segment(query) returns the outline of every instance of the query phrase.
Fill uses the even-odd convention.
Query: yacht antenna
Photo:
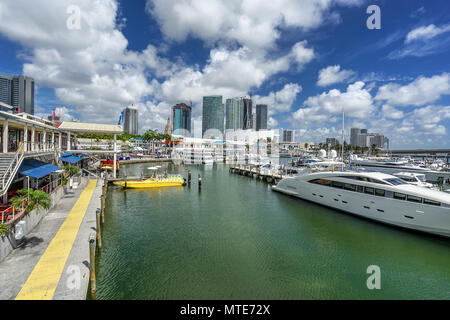
[[[342,147],[341,145],[342,151],[342,171],[344,171],[344,118],[345,120],[344,107],[342,110]]]

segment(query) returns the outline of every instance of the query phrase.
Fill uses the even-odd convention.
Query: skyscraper
[[[350,140],[350,144],[354,146],[365,147],[372,147],[373,144],[378,148],[383,149],[390,146],[388,142],[386,147],[386,142],[389,141],[383,134],[377,133],[369,133],[367,129],[351,128]]]
[[[130,134],[134,135],[138,134],[138,108],[132,106],[130,107],[125,108],[124,113],[124,131]]]
[[[207,138],[223,138],[224,132],[224,105],[222,101],[222,96],[204,96],[203,99],[203,105],[202,128],[202,137]]]
[[[21,76],[13,76],[11,77],[3,75],[0,75],[0,101],[13,107],[13,112],[25,112],[34,115],[34,98],[35,88],[34,79],[29,77]]]
[[[267,130],[267,123],[268,109],[267,105],[259,104],[260,105],[256,105],[256,131],[265,130]]]
[[[359,128],[351,128],[350,139],[350,143],[351,145],[356,146],[358,145],[358,137],[361,133],[361,129]]]
[[[232,98],[226,100],[226,129],[229,130],[239,130],[243,128],[243,115],[244,103],[242,98]]]
[[[1,75],[0,76],[0,102],[2,102],[9,105],[12,105],[12,78],[7,76]]]
[[[293,142],[294,138],[294,134],[293,130],[283,130],[283,142],[287,142],[289,143]]]
[[[243,101],[244,106],[243,109],[243,125],[242,129],[246,130],[248,129],[252,129],[252,100],[248,98],[244,98]]]
[[[188,136],[191,134],[191,118],[192,108],[184,103],[180,103],[172,107],[173,121],[173,134],[177,135]]]

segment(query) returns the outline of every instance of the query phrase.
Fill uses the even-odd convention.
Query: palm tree
[[[17,191],[17,195],[11,199],[11,203],[16,210],[20,209],[26,201],[25,215],[29,213],[35,209],[38,213],[42,209],[49,209],[51,205],[51,199],[49,195],[45,192],[40,190],[26,189],[22,189]]]
[[[67,175],[72,176],[77,174],[81,171],[80,170],[78,167],[71,165],[67,165],[63,167],[64,170],[66,174],[69,174]]]

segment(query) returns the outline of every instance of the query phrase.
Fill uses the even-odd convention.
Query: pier
[[[102,181],[84,178],[82,183],[78,188],[66,193],[56,205],[47,213],[43,212],[39,213],[42,219],[37,227],[27,235],[23,244],[13,250],[0,265],[0,280],[2,284],[0,300],[85,300],[89,285],[90,269],[96,263],[90,259],[90,236],[97,233],[96,213],[101,206]]]
[[[282,179],[290,175],[283,175],[278,172],[280,171],[276,169],[258,168],[253,165],[238,165],[230,167],[229,172],[232,173],[257,179],[271,183],[276,184]]]

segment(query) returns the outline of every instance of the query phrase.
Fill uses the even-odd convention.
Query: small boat
[[[99,167],[100,170],[112,171],[113,169],[113,161],[102,161]],[[119,171],[119,163],[117,160],[116,165],[116,170]]]
[[[175,176],[176,177],[160,178],[151,178],[139,180],[130,180],[124,181],[126,180],[117,181],[113,182],[114,185],[123,187],[130,188],[144,188],[167,187],[182,186],[186,185],[185,179],[183,177]]]

